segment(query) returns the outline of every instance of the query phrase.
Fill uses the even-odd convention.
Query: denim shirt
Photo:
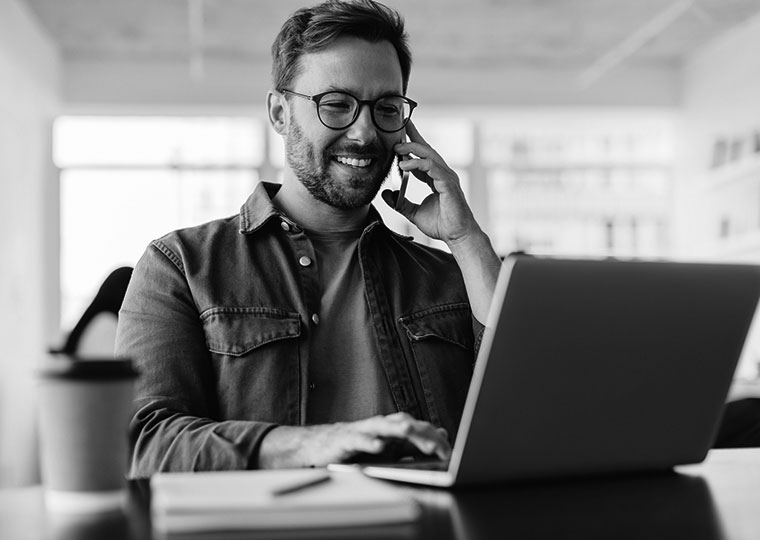
[[[135,411],[130,423],[132,454],[130,477],[144,477],[158,471],[242,469],[256,467],[261,439],[276,425],[304,425],[308,395],[309,336],[319,304],[314,250],[303,229],[280,213],[270,202],[279,185],[260,183],[236,216],[171,233],[151,243],[136,266],[119,316],[116,355],[133,358],[141,372],[136,391]],[[359,258],[372,325],[368,330],[376,340],[381,363],[398,410],[446,428],[452,438],[456,433],[483,327],[472,315],[460,270],[450,254],[418,244],[387,229],[374,207],[359,242]]]

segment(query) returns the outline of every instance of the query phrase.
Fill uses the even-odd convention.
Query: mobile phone
[[[397,199],[395,205],[395,209],[398,210],[401,204],[401,202],[405,197],[405,195],[407,188],[409,176],[409,171],[403,171],[399,165],[398,169],[401,179],[401,184],[399,190]],[[397,154],[398,164],[400,164],[402,160],[408,159],[406,155]],[[406,141],[406,136],[403,140]]]

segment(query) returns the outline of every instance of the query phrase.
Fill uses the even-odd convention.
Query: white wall
[[[709,257],[722,254],[715,249],[716,225],[714,219],[715,207],[721,199],[741,194],[731,194],[723,189],[715,189],[724,174],[709,170],[716,137],[734,137],[760,129],[760,61],[756,53],[760,48],[760,14],[712,42],[691,56],[683,71],[683,91],[679,140],[680,146],[677,174],[675,245],[680,249],[678,255],[686,257]],[[760,250],[748,245],[734,253],[737,259],[749,253],[746,247],[760,256]],[[760,200],[753,198],[748,204],[760,207]],[[737,189],[723,181],[723,188]],[[746,160],[747,147],[743,153]]]
[[[678,249],[677,256],[689,259],[760,262],[760,156],[745,145],[741,158],[727,166],[711,169],[715,141],[717,137],[734,138],[748,136],[756,130],[760,133],[760,61],[756,53],[760,48],[760,14],[695,53],[684,68],[681,128],[679,138],[680,148],[677,175],[675,219],[675,245]],[[757,320],[738,368],[739,377],[751,378],[757,376],[760,365],[760,324]],[[721,240],[718,236],[720,215],[732,215],[733,224],[744,228],[735,238]]]
[[[0,385],[0,486],[25,484],[37,480],[37,469],[34,406],[34,369],[53,336],[57,335],[58,201],[58,180],[51,161],[51,125],[58,106],[60,64],[57,50],[42,32],[24,4],[16,0],[0,0],[0,252],[2,259],[0,266]]]

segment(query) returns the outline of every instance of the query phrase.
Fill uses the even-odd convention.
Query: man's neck
[[[283,181],[282,185],[273,199],[273,204],[286,215],[305,229],[323,232],[333,232],[359,229],[365,225],[369,210],[369,205],[354,209],[348,210],[336,208],[314,198],[299,180],[286,177]]]

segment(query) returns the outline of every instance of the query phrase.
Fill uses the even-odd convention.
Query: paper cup
[[[127,430],[132,410],[134,380],[137,374],[129,360],[100,359],[79,359],[66,355],[53,355],[40,374],[40,397],[39,420],[41,452],[41,468],[46,504],[49,509],[64,512],[95,512],[111,510],[121,507],[126,499],[125,473],[127,464],[128,445]]]

